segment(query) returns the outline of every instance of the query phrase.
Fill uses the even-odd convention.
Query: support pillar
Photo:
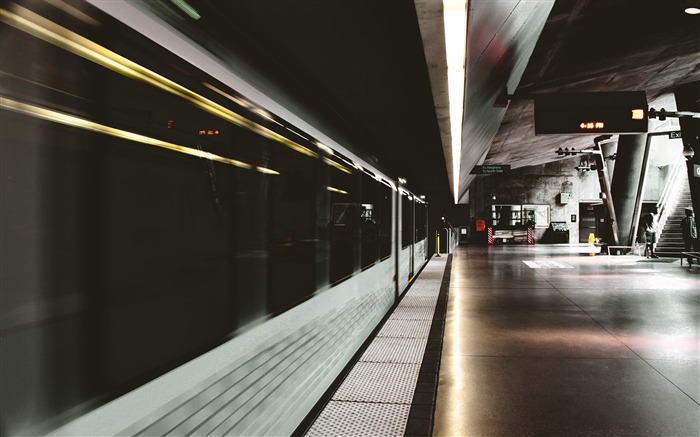
[[[601,144],[601,149],[604,158],[609,157],[617,153],[618,143],[617,141],[604,142],[606,143]],[[615,160],[611,159],[606,161],[605,160],[609,179],[610,184],[614,176]]]
[[[646,169],[644,165],[644,159],[646,144],[646,134],[638,135],[620,135],[618,142],[615,175],[611,185],[611,194],[614,201],[615,212],[620,244],[631,245],[635,237],[629,229],[633,229],[633,224],[635,213],[637,192],[646,174]]]
[[[596,150],[593,155],[595,162],[601,191],[604,195],[603,202],[606,207],[604,216],[605,224],[602,230],[603,239],[611,245],[616,246],[620,244],[617,222],[610,182],[611,178],[609,174],[602,150],[602,145],[599,141],[603,137],[599,137],[594,140],[596,146]]]

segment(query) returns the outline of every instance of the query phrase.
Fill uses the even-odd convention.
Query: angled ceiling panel
[[[517,87],[555,0],[505,0],[501,1],[473,0],[470,3],[467,49],[467,68],[465,106],[462,141],[462,154],[459,189],[459,203],[468,203],[468,189],[474,178],[470,173],[474,166],[483,163],[506,113],[506,108],[493,106],[506,85],[510,91]]]

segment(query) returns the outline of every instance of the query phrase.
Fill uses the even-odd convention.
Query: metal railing
[[[684,178],[681,177],[686,170],[686,159],[681,155],[674,165],[657,204],[658,217],[656,233],[658,242],[660,240],[662,232],[669,217],[675,209],[678,202],[679,196],[682,191],[680,184],[684,183]]]

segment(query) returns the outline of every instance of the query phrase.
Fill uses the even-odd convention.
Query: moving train
[[[1,423],[1,435],[292,435],[413,280],[427,260],[427,203],[339,143],[310,117],[255,83],[255,74],[237,71],[221,50],[215,54],[194,36],[176,29],[152,8],[155,2],[20,0],[1,3],[2,82],[1,107],[2,193]]]

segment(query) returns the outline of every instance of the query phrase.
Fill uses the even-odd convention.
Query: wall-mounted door
[[[598,227],[602,212],[603,205],[599,202],[591,203],[593,202],[581,202],[579,205],[579,242],[587,244],[590,233],[597,237],[599,236]]]

